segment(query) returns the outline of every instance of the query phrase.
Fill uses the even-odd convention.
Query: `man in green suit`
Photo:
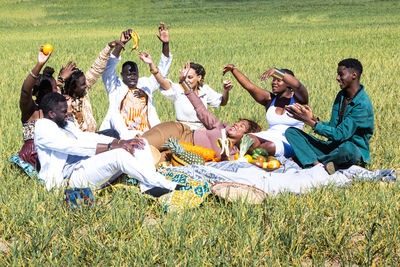
[[[319,118],[315,117],[310,107],[306,105],[295,104],[285,108],[291,116],[299,120],[312,127],[315,133],[327,137],[327,141],[320,140],[296,128],[288,128],[286,131],[286,137],[293,149],[299,163],[304,167],[310,167],[321,163],[325,165],[327,170],[331,175],[337,168],[344,168],[357,163],[367,163],[370,161],[369,146],[369,140],[373,134],[374,122],[373,108],[370,100],[364,89],[364,86],[360,84],[360,77],[362,73],[362,65],[357,59],[349,58],[339,62],[337,70],[337,80],[341,89],[334,102],[332,110],[331,118],[329,122],[320,121]]]

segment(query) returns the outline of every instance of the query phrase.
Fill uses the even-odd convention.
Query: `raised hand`
[[[112,49],[113,48],[118,45],[121,46],[125,51],[125,43],[123,41],[119,40],[114,40],[116,41],[113,41],[109,43],[108,42],[108,47],[109,45]]]
[[[69,78],[77,69],[75,69],[76,65],[76,63],[69,61],[65,67],[63,66],[60,72],[60,77],[65,80]]]
[[[225,65],[223,69],[222,75],[225,75],[226,73],[231,71],[236,68],[233,64],[227,64],[229,65]]]
[[[186,78],[190,69],[190,62],[188,62],[181,68],[183,69],[179,70],[180,74],[179,81],[181,83],[186,80]]]
[[[233,87],[233,85],[230,80],[226,80],[223,82],[223,86],[224,90],[230,91]]]
[[[273,76],[274,72],[274,69],[270,69],[266,71],[260,76],[259,80],[260,78],[261,83],[265,82],[269,77]]]
[[[128,29],[128,30],[122,32],[121,34],[120,41],[124,44],[126,44],[131,38],[132,29]]]
[[[43,65],[47,62],[50,57],[52,53],[53,52],[49,52],[48,56],[47,54],[46,56],[43,52],[43,46],[41,46],[39,50],[38,57],[38,63],[39,63]]]
[[[160,26],[158,28],[159,33],[158,35],[156,34],[160,41],[164,43],[169,43],[170,39],[169,37],[169,33],[170,25],[168,25],[168,28],[165,28],[165,26],[164,22],[160,22]]]
[[[144,52],[144,55],[140,50],[139,53],[139,57],[144,63],[149,64],[149,65],[153,63],[151,56],[148,52]]]

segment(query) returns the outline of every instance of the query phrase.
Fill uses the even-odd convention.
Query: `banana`
[[[133,45],[131,49],[131,51],[138,49],[139,45],[140,36],[138,34],[135,30],[133,31],[132,31],[130,35],[131,35],[132,39]]]
[[[221,129],[221,138],[218,138],[217,140],[217,144],[221,149],[221,153],[220,151],[221,157],[225,152],[225,154],[229,160],[230,156],[230,148],[232,145],[231,139],[227,138],[225,129]]]

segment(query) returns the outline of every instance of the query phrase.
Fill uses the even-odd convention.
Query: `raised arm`
[[[124,48],[125,50],[125,45],[131,38],[132,29],[128,29],[128,30],[122,32],[121,35],[120,39],[121,43],[117,44],[114,49],[112,53],[114,56],[118,58],[120,54],[120,53]]]
[[[240,83],[242,87],[248,91],[253,98],[255,100],[260,104],[266,106],[267,106],[272,99],[271,97],[271,93],[265,90],[264,90],[253,83],[241,72],[232,64],[230,64],[223,67],[223,75],[228,72],[232,72],[236,80]]]
[[[229,92],[233,87],[233,85],[230,80],[225,80],[223,83],[223,87],[224,91],[222,96],[222,100],[221,101],[220,106],[225,106],[227,103],[229,99]]]
[[[85,75],[86,79],[86,85],[87,85],[86,89],[88,90],[96,83],[98,79],[104,71],[108,62],[112,48],[116,47],[117,45],[123,49],[124,49],[125,46],[123,42],[119,40],[115,40],[107,44],[105,48],[101,51],[99,55],[88,70]]]
[[[169,34],[170,24],[166,29],[164,22],[160,22],[160,24],[158,28],[159,34],[157,35],[158,39],[162,42],[162,52],[165,57],[169,57],[169,40],[170,42]]]
[[[191,89],[189,84],[185,81],[188,73],[190,69],[190,62],[187,62],[186,64],[180,72],[179,82],[183,89],[186,95],[193,106],[196,112],[197,117],[201,121],[205,128],[210,130],[219,126],[225,127],[222,122],[218,119],[206,108],[201,100],[197,94]]]
[[[34,101],[32,97],[32,89],[41,70],[50,57],[52,53],[51,51],[47,56],[43,52],[43,46],[41,46],[38,55],[38,62],[25,79],[21,89],[20,101],[21,119],[24,122],[28,121],[31,116],[35,110],[35,105]]]
[[[272,76],[272,77],[277,78],[283,80],[286,84],[292,88],[294,93],[294,97],[297,103],[304,104],[308,104],[308,92],[305,86],[297,79],[292,75],[279,69],[275,68],[265,71],[260,78],[261,82],[263,82]]]
[[[149,65],[150,69],[150,71],[153,75],[157,81],[164,90],[168,90],[172,87],[171,86],[170,82],[163,77],[156,66],[155,65],[152,59],[150,54],[146,52],[143,54],[140,50],[139,54],[139,58],[145,63]]]

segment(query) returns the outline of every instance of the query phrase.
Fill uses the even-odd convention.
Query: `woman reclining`
[[[222,149],[217,145],[217,140],[222,137],[221,130],[225,129],[227,137],[231,141],[232,145],[229,152],[229,158],[233,159],[235,154],[239,152],[240,141],[244,134],[249,133],[253,133],[261,131],[261,127],[256,122],[246,119],[241,119],[231,126],[218,120],[204,105],[198,95],[194,93],[186,79],[190,70],[190,63],[188,62],[180,72],[179,82],[186,96],[193,106],[197,116],[205,128],[201,128],[196,130],[191,130],[189,126],[180,122],[166,122],[159,124],[143,134],[142,137],[148,140],[149,144],[153,145],[162,152],[162,160],[168,159],[166,151],[163,145],[170,136],[181,142],[189,143],[212,149],[219,155]],[[163,78],[161,74],[157,72],[157,69],[148,53],[143,54],[139,53],[141,60],[150,66],[150,69],[162,88],[168,90],[172,86],[170,81]],[[223,157],[220,159],[224,160],[227,159]]]

